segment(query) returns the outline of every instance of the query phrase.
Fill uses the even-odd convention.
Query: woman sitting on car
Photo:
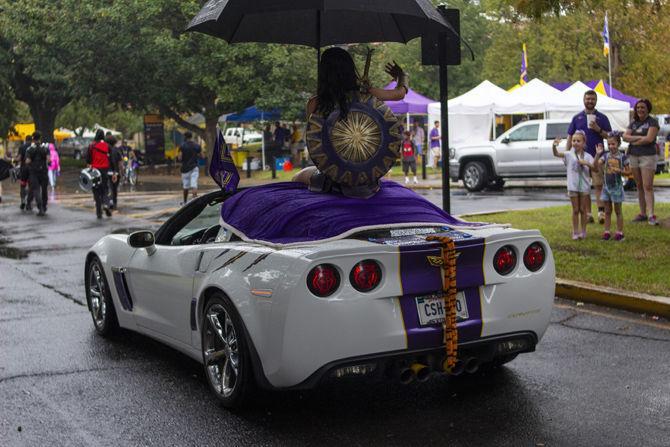
[[[408,91],[408,78],[401,68],[395,62],[386,64],[385,71],[397,81],[396,88],[389,90],[368,86],[358,75],[354,61],[348,52],[336,46],[325,51],[320,60],[317,94],[308,101],[306,108],[308,118],[315,113],[326,119],[335,111],[339,111],[339,121],[346,120],[352,104],[359,101],[362,94],[368,94],[381,101],[395,101],[403,99]],[[308,184],[311,191],[322,192],[339,191],[348,195],[359,197],[368,197],[376,192],[379,188],[378,181],[370,178],[369,184],[357,185],[351,189],[350,194],[340,190],[339,186],[329,179],[315,167],[308,167],[299,172],[292,180]]]

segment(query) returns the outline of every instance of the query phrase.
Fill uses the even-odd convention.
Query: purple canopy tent
[[[397,115],[406,115],[407,119],[407,127],[410,128],[409,117],[410,114],[417,114],[428,115],[428,105],[437,101],[426,97],[410,89],[409,90],[404,99],[399,101],[386,101],[387,106]],[[395,89],[397,84],[394,80],[384,88],[386,89]]]
[[[613,87],[611,87],[611,97],[618,100],[624,101],[629,103],[632,109],[635,105],[638,100],[639,99],[632,96],[627,95]],[[555,88],[561,91],[563,91],[572,85],[574,83],[568,82],[557,82],[550,84]],[[593,80],[584,83],[591,89],[595,89],[597,85],[602,81],[599,80]],[[610,88],[609,84],[603,81],[605,91],[609,97]]]

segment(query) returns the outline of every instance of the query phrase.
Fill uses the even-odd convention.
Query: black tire
[[[502,177],[497,177],[488,185],[487,189],[493,191],[501,191],[504,189],[505,181]]]
[[[89,310],[91,314],[96,332],[102,336],[107,337],[117,332],[119,327],[118,320],[110,290],[101,262],[97,257],[94,257],[86,264],[85,275],[86,297]]]
[[[205,377],[210,389],[225,408],[234,408],[242,406],[246,403],[256,387],[254,379],[249,343],[245,328],[239,315],[231,301],[221,293],[216,293],[206,303],[201,321],[201,347]],[[235,373],[235,364],[238,365]]]
[[[472,161],[466,163],[463,169],[462,178],[463,176],[463,183],[466,189],[471,192],[478,192],[484,189],[484,188],[488,182],[489,176],[488,170],[484,163],[477,161]]]

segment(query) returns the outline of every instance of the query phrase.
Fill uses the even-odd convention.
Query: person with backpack
[[[193,134],[188,130],[184,135],[185,141],[178,150],[177,158],[181,163],[181,172],[183,191],[183,203],[187,203],[189,191],[192,190],[192,194],[193,198],[197,197],[198,183],[199,174],[198,161],[201,157],[202,147],[192,140]]]
[[[50,155],[48,145],[42,143],[42,136],[40,131],[34,131],[31,146],[27,149],[25,162],[28,168],[30,193],[35,199],[38,210],[37,216],[44,216],[47,210],[48,192],[47,188],[48,184],[48,166],[50,163]]]
[[[32,145],[32,135],[27,135],[23,144],[22,143],[17,152],[17,158],[14,162],[19,164],[19,171],[18,178],[20,185],[20,209],[29,211],[32,209],[32,205],[33,198],[28,185],[29,176],[28,169],[25,163],[27,149]]]
[[[123,156],[121,148],[117,146],[117,139],[113,136],[111,132],[107,132],[105,140],[109,146],[110,152],[110,193],[111,191],[110,206],[111,209],[117,209],[118,188],[121,178],[121,174],[123,171]]]
[[[87,157],[88,168],[93,168],[98,170],[101,175],[101,183],[93,188],[93,193],[95,202],[97,219],[101,219],[103,209],[108,218],[112,215],[109,205],[108,185],[110,165],[110,153],[108,144],[104,141],[105,139],[104,131],[101,129],[97,129],[95,137],[88,150]]]

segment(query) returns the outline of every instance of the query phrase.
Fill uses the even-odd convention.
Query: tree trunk
[[[42,135],[42,141],[47,142],[54,142],[55,121],[59,111],[57,110],[47,110],[40,107],[33,107],[31,104],[30,108],[31,114],[35,123],[36,130],[40,131]]]
[[[213,116],[206,116],[205,123],[205,136],[204,136],[206,147],[207,156],[206,173],[204,174],[208,175],[210,161],[211,161],[215,144],[217,135],[218,115]]]

